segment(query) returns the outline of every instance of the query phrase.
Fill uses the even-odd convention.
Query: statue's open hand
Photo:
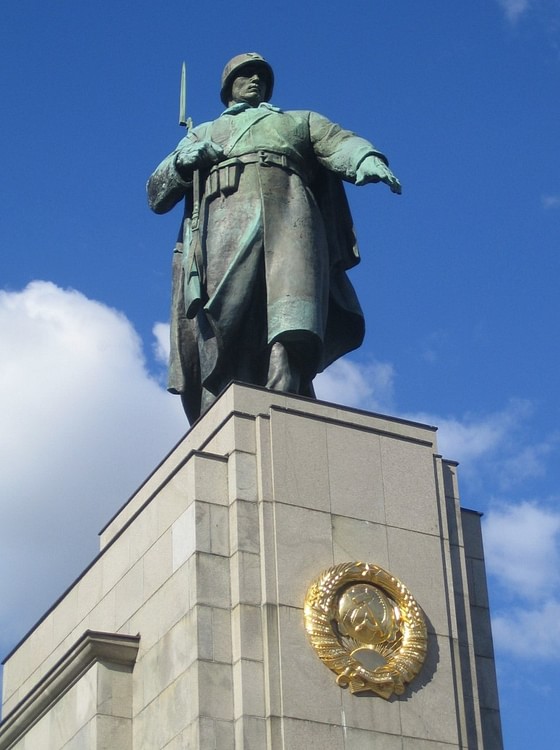
[[[372,182],[377,182],[381,181],[387,184],[392,192],[399,194],[403,191],[400,182],[383,161],[374,155],[370,155],[363,160],[359,167],[357,172],[355,184],[359,186]]]
[[[223,150],[221,146],[211,141],[206,140],[188,144],[182,147],[177,152],[175,158],[175,164],[180,172],[192,172],[192,170],[211,166],[219,161],[223,158]]]

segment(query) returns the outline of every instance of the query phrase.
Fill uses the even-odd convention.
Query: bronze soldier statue
[[[371,143],[312,111],[285,111],[269,104],[275,79],[270,64],[257,52],[235,56],[222,71],[221,98],[226,110],[216,120],[194,127],[154,172],[147,185],[150,208],[164,214],[185,198],[185,214],[174,256],[169,391],[180,394],[191,424],[232,380],[313,397],[312,379],[333,361],[362,344],[364,332],[363,315],[354,290],[345,272],[360,261],[350,213],[341,179],[359,185],[383,180],[395,194],[402,191],[398,180],[389,169],[387,159]]]

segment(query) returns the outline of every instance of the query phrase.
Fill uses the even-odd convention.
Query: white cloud
[[[502,504],[490,510],[484,521],[485,556],[489,575],[493,577],[506,596],[492,619],[494,639],[497,649],[517,657],[528,659],[560,659],[557,645],[560,635],[560,512],[532,502],[524,502],[517,504]]]
[[[496,576],[501,584],[514,596],[520,596],[529,599],[535,599],[555,591],[560,583],[560,513],[530,502],[525,501],[518,504],[503,504],[493,508],[487,514],[484,525],[486,560],[489,573]]]
[[[420,355],[424,361],[432,365],[437,363],[440,361],[442,349],[447,345],[448,339],[448,333],[442,329],[433,331],[428,334],[419,342],[420,346]]]
[[[155,323],[152,330],[155,339],[154,348],[155,357],[158,362],[163,365],[167,365],[169,359],[170,349],[170,325],[167,323]]]
[[[514,23],[530,8],[531,4],[530,0],[497,0],[505,12],[506,16],[510,22]]]
[[[512,436],[518,426],[524,422],[532,412],[532,406],[528,400],[512,399],[503,410],[484,415],[466,414],[462,418],[452,417],[439,417],[433,414],[421,413],[406,415],[409,419],[430,424],[435,424],[438,428],[438,448],[448,458],[460,461],[461,465],[469,471],[481,457],[495,459],[495,454],[509,445]]]
[[[376,411],[388,410],[392,408],[394,385],[394,370],[392,364],[373,361],[367,364],[361,364],[345,359],[339,359],[323,373],[317,376],[314,382],[317,398],[349,406]]]
[[[547,458],[558,449],[559,441],[559,434],[552,434],[544,441],[524,446],[519,446],[516,453],[502,462],[500,473],[500,484],[503,489],[507,489],[528,479],[541,477],[545,475],[547,468]]]
[[[542,196],[542,204],[545,209],[556,209],[560,208],[560,195],[557,194],[555,195],[550,194]]]
[[[0,292],[0,349],[3,355],[0,370],[0,517],[0,631],[4,647],[25,631],[97,552],[96,533],[188,428],[179,400],[167,394],[146,369],[140,339],[125,316],[72,290],[62,290],[51,283],[36,281],[20,292]]]
[[[511,608],[507,613],[502,613],[492,618],[492,626],[494,639],[497,648],[522,659],[532,660],[537,659],[547,659],[560,660],[558,645],[560,638],[560,600],[547,600],[537,607],[521,607]]]

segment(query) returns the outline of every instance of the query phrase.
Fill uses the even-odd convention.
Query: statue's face
[[[245,102],[256,108],[264,99],[267,88],[266,75],[259,66],[248,65],[242,68],[240,74],[233,80],[230,97],[230,104],[241,102]]]

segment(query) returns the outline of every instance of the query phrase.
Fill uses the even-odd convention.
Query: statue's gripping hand
[[[199,169],[207,168],[219,162],[223,157],[223,150],[221,146],[209,140],[203,140],[205,141],[193,142],[180,146],[175,156],[174,160],[175,166],[181,176],[187,179],[191,176],[193,171]]]
[[[397,178],[380,158],[374,155],[369,155],[359,165],[356,177],[355,184],[359,186],[369,183],[381,181],[388,185],[391,191],[397,194],[401,194],[402,190],[401,184]]]

